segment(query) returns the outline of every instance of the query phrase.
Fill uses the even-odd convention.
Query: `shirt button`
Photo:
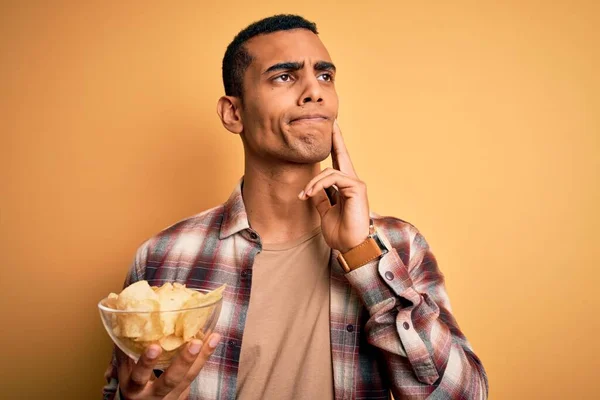
[[[385,274],[385,278],[390,281],[394,279],[394,274],[392,272],[388,271]]]
[[[346,330],[349,332],[353,332],[354,330],[354,326],[350,324],[348,326],[347,324]]]
[[[252,275],[252,271],[248,269],[244,269],[243,271],[242,269],[241,275],[243,278],[247,278],[251,276]]]
[[[254,240],[258,239],[258,235],[254,232],[251,232],[250,235],[250,237]]]
[[[408,322],[404,322],[403,325],[403,326],[405,330],[409,330],[410,326]]]
[[[228,344],[230,347],[234,347],[236,344],[237,343],[233,340],[229,340],[228,343]]]

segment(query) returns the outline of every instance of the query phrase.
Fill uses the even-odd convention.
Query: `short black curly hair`
[[[317,27],[315,23],[309,21],[298,15],[284,14],[281,14],[268,17],[253,23],[238,33],[233,40],[228,46],[225,53],[222,64],[222,75],[225,94],[229,96],[233,96],[242,98],[243,88],[243,77],[246,70],[252,61],[252,57],[247,50],[244,45],[248,40],[256,36],[280,31],[296,29],[307,29],[318,35]]]

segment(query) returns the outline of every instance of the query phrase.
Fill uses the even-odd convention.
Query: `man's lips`
[[[326,121],[329,119],[327,116],[320,114],[308,114],[293,119],[289,122],[291,123],[298,122],[321,122]]]

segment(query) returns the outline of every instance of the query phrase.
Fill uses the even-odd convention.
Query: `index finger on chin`
[[[356,177],[357,176],[352,163],[346,146],[341,133],[337,119],[334,122],[332,137],[332,155],[333,167],[338,170],[350,176]]]

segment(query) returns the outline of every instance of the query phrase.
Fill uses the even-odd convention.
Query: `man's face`
[[[316,34],[304,29],[296,29],[257,36],[247,42],[246,47],[253,59],[244,76],[243,106],[241,112],[243,127],[242,135],[248,151],[264,159],[281,162],[303,163],[315,163],[323,160],[330,154],[332,142],[332,127],[338,112],[338,99],[334,84],[335,68],[326,49]]]

